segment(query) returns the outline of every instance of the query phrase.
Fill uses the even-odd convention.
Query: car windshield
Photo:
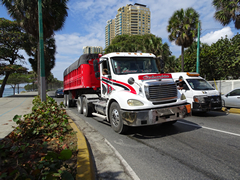
[[[159,73],[158,68],[157,70],[156,62],[154,58],[146,57],[137,58],[135,57],[113,57],[115,58],[111,58],[112,66],[113,66],[113,70],[115,74],[127,74],[144,73]]]
[[[214,89],[208,82],[203,79],[187,79],[187,81],[193,90],[214,90]]]
[[[63,89],[58,89],[57,92],[63,92]]]

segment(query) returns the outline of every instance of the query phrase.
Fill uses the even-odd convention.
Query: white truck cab
[[[203,78],[197,73],[195,72],[178,72],[176,73],[171,73],[172,77],[179,88],[179,80],[181,77],[182,81],[182,89],[177,88],[179,89],[177,90],[182,94],[184,94],[187,100],[191,105],[191,107],[192,111],[199,112],[203,112],[215,110],[221,110],[222,106],[220,93],[213,87]]]

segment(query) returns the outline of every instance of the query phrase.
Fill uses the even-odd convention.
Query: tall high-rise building
[[[103,52],[103,48],[100,46],[84,46],[83,49],[83,53],[85,54],[89,54],[92,53],[90,54],[97,53],[102,53]]]
[[[135,5],[129,4],[118,9],[115,19],[108,20],[105,29],[105,47],[109,46],[113,38],[118,35],[126,34],[130,34],[134,35],[139,34],[148,34],[150,33],[151,23],[151,16],[149,8],[145,5],[137,3],[133,4]],[[114,26],[114,30],[113,32],[113,28]]]
[[[112,20],[108,20],[107,23],[106,27],[105,28],[105,38],[106,36],[105,41],[105,45],[106,47],[110,45],[111,41],[115,36],[115,19],[110,19]]]

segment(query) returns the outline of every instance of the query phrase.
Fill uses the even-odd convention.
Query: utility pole
[[[200,45],[200,21],[198,24],[198,36],[197,49],[197,57],[196,68],[196,72],[199,73],[199,59]]]
[[[41,88],[40,97],[42,102],[45,101],[46,101],[46,91],[45,74],[45,67],[44,54],[44,50],[43,35],[43,31],[42,14],[42,0],[38,0],[38,16],[39,32],[39,46],[40,68],[40,84]]]

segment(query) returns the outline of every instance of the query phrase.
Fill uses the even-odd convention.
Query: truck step
[[[102,118],[103,120],[107,120],[107,116],[102,115],[97,113],[92,113],[92,115]]]
[[[107,103],[106,101],[96,101],[98,102],[94,102],[93,104],[104,107],[106,107]]]

